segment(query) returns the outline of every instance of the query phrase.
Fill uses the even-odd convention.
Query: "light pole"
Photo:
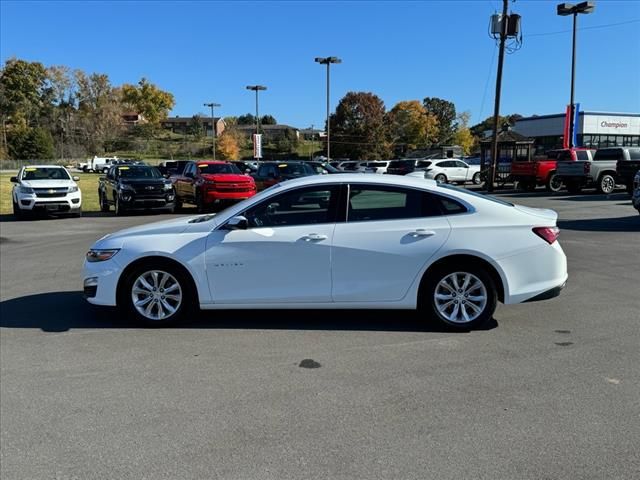
[[[326,65],[326,89],[327,93],[326,98],[326,120],[327,142],[327,161],[330,161],[330,65],[342,63],[342,60],[336,57],[316,57],[314,61],[319,64]]]
[[[574,107],[575,70],[576,54],[576,41],[577,19],[578,14],[588,14],[593,12],[595,8],[595,2],[591,1],[585,1],[575,5],[568,3],[557,4],[557,14],[561,16],[566,16],[573,15],[573,27],[572,50],[571,84],[570,97],[570,109],[571,117],[568,119],[569,123],[569,133],[568,144],[569,148],[574,147],[573,142],[575,124],[574,123],[575,116]]]
[[[215,127],[214,108],[219,106],[220,108],[221,104],[215,103],[211,102],[213,103],[204,103],[205,108],[206,107],[210,107],[211,109],[212,134],[212,145],[213,159],[215,162],[216,158],[216,131]]]
[[[258,92],[261,91],[267,90],[267,86],[257,85],[250,85],[245,87],[247,88],[245,89],[255,91],[256,116],[256,134],[259,134],[259,128],[260,124],[259,115],[259,111]]]

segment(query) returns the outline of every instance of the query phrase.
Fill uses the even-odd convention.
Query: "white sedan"
[[[557,241],[556,212],[529,208],[424,179],[386,175],[345,174],[307,177],[280,183],[215,215],[187,217],[131,228],[100,238],[87,253],[83,271],[84,293],[91,304],[119,307],[135,320],[150,325],[165,325],[185,317],[193,309],[303,308],[312,309],[421,309],[425,314],[455,328],[473,328],[491,318],[498,301],[511,304],[556,297],[567,281],[566,257]]]
[[[458,183],[462,183],[471,182],[477,185],[481,184],[480,165],[470,165],[463,161],[454,159],[444,159],[442,160],[433,160],[429,166],[423,170],[418,170],[408,174],[409,176],[413,176],[421,178],[433,179],[440,183],[445,183],[449,182]]]

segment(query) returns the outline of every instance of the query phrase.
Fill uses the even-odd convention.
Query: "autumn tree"
[[[240,153],[240,148],[237,136],[231,129],[226,129],[221,135],[217,137],[216,146],[216,150],[222,160],[238,160]]]
[[[478,142],[471,132],[468,124],[471,116],[469,112],[464,112],[459,114],[456,122],[457,126],[451,141],[454,145],[458,145],[462,148],[464,155],[469,155],[478,146]]]
[[[333,157],[346,157],[358,160],[389,158],[392,152],[387,137],[388,132],[385,115],[386,113],[383,101],[377,96],[369,92],[348,92],[340,101],[335,112],[330,116],[331,128],[331,151]]]
[[[158,125],[160,121],[166,118],[170,110],[174,107],[175,103],[174,96],[170,93],[162,90],[155,85],[142,78],[137,85],[124,84],[122,87],[122,99],[124,103],[130,105],[152,125]]]
[[[446,145],[451,143],[453,135],[456,129],[456,112],[455,105],[449,101],[435,97],[427,97],[423,100],[423,104],[427,112],[435,117],[438,122],[439,131],[435,142],[434,143],[438,145]]]
[[[396,104],[393,108],[387,115],[387,121],[389,126],[390,138],[393,144],[400,146],[403,153],[409,150],[428,147],[436,140],[438,133],[437,119],[433,115],[429,114],[419,100],[413,100],[411,101],[402,101]]]

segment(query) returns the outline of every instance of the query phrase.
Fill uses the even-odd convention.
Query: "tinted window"
[[[351,222],[362,221],[372,221],[391,220],[440,215],[440,209],[437,204],[428,193],[417,190],[396,188],[397,187],[351,185],[350,189],[347,220]]]
[[[414,167],[416,162],[412,160],[398,160],[394,161],[390,161],[389,164],[388,168],[409,168]]]
[[[198,168],[201,174],[241,174],[240,170],[234,165],[230,164],[198,164]]]
[[[69,180],[70,178],[67,172],[63,168],[49,167],[36,168],[32,167],[28,167],[24,169],[21,180],[43,180],[47,179],[60,180]]]
[[[492,196],[481,194],[473,191],[448,184],[439,184],[438,186],[445,189],[450,190],[457,191],[455,192],[463,193],[470,196],[480,198],[487,200],[492,201],[499,204],[507,206],[514,206],[510,203]]]
[[[455,163],[456,167],[461,168],[466,168],[467,166],[466,164],[460,161],[456,161],[452,163]]]
[[[435,195],[435,198],[439,203],[443,214],[446,215],[458,214],[467,212],[467,209],[460,203],[454,200],[449,198]]]
[[[577,160],[584,161],[589,161],[590,159],[588,151],[584,150],[580,151],[581,150],[577,151],[576,152]]]
[[[640,149],[629,149],[629,154],[630,160],[640,160]]]
[[[431,161],[427,161],[421,160],[416,163],[416,168],[428,168],[432,163]]]
[[[554,160],[555,159],[558,161],[571,161],[572,159],[571,152],[567,150],[563,150],[565,151],[556,152],[554,155],[548,154],[547,158],[550,160]],[[580,152],[576,152],[577,155]]]
[[[598,161],[617,160],[622,158],[622,149],[602,149],[597,151],[594,157],[594,161]]]
[[[271,174],[273,177],[276,174],[274,165],[263,165],[259,167],[257,175],[260,177],[267,177]]]
[[[289,164],[279,164],[278,169],[281,175],[296,176],[304,176],[309,175],[315,173],[312,167],[306,164],[298,163],[291,163]]]
[[[336,204],[339,186],[317,186],[298,189],[277,195],[262,202],[242,214],[247,218],[250,228],[277,227],[330,223],[335,221]]]

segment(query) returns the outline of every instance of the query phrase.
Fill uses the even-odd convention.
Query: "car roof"
[[[225,164],[230,163],[230,162],[218,160],[214,161],[192,161],[195,163],[199,165],[202,164],[214,164],[212,165],[219,164]]]
[[[403,186],[424,188],[427,187],[437,187],[438,183],[434,180],[412,177],[389,175],[369,175],[344,173],[339,175],[316,175],[298,178],[283,182],[283,186],[289,187],[333,183],[337,184],[348,183],[362,183],[391,186]]]
[[[65,169],[65,167],[60,165],[48,165],[44,164],[46,165],[26,165],[22,167],[25,168],[58,168]]]

